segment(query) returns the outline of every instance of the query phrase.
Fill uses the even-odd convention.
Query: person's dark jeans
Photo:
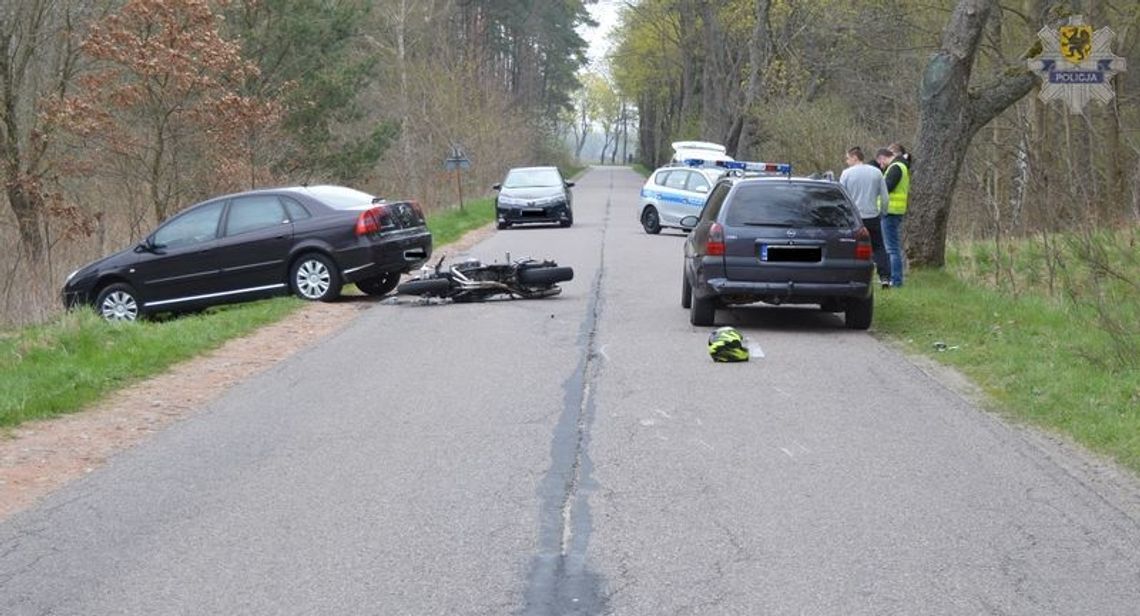
[[[901,234],[905,215],[886,214],[882,220],[882,229],[885,248],[889,256],[892,287],[902,287],[904,278],[904,261],[902,251]]]
[[[885,249],[881,225],[880,217],[874,217],[872,218],[863,218],[862,220],[870,235],[873,251],[873,258],[880,281],[886,282],[890,280],[891,272],[889,257]]]

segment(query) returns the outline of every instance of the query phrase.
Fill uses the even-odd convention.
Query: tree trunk
[[[43,258],[45,248],[42,230],[42,218],[43,202],[38,192],[29,189],[19,180],[9,181],[6,192],[12,210],[16,218],[21,243],[30,259],[35,262],[39,262]]]
[[[748,122],[752,107],[759,94],[762,84],[762,70],[767,64],[771,56],[772,40],[769,21],[770,0],[755,0],[755,24],[751,34],[749,48],[749,75],[739,114],[730,130],[726,145],[727,152],[730,156],[738,157],[741,147],[747,147],[749,137],[747,132]]]
[[[7,19],[0,20],[0,119],[0,154],[4,167],[3,181],[10,207],[16,219],[21,243],[30,258],[37,262],[43,257],[44,245],[41,222],[43,203],[32,183],[33,178],[27,176],[24,171],[23,150],[20,137],[21,133],[18,117],[17,98],[28,94],[22,90],[30,49],[14,49],[13,45],[20,46],[19,32],[16,28],[14,16],[10,17],[6,15]]]
[[[1007,72],[990,84],[971,90],[970,81],[974,60],[987,19],[997,7],[997,0],[960,0],[943,32],[941,47],[930,60],[924,72],[919,93],[919,120],[908,212],[908,256],[916,266],[944,266],[947,226],[958,176],[973,135],[999,113],[1024,96],[1036,85],[1036,77],[1025,68]]]

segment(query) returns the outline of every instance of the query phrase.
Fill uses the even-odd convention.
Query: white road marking
[[[778,448],[790,458],[794,458],[794,456],[792,452],[785,448],[782,447]]]
[[[653,409],[655,413],[656,413],[666,418],[672,418],[669,414],[664,411],[660,409]]]

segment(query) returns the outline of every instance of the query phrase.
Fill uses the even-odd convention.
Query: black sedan
[[[61,295],[66,308],[91,305],[107,320],[133,320],[148,313],[190,311],[213,305],[245,301],[293,292],[302,299],[328,301],[338,298],[343,284],[352,283],[369,295],[383,295],[395,289],[401,273],[420,267],[432,254],[432,238],[418,204],[409,201],[387,202],[360,191],[338,186],[311,186],[250,191],[216,198],[194,205],[167,220],[139,244],[84,266],[68,276]]]
[[[556,223],[563,227],[570,227],[573,223],[572,194],[569,189],[574,186],[573,182],[565,181],[556,167],[529,167],[511,169],[502,183],[493,185],[493,189],[499,191],[496,202],[497,229],[505,229],[513,225],[527,223]]]

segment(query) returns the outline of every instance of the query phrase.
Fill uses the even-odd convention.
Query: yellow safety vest
[[[889,194],[889,200],[887,214],[898,215],[906,214],[907,210],[909,186],[909,171],[907,166],[901,162],[896,161],[888,165],[888,173],[892,166],[898,166],[901,172],[899,181],[893,190]]]

